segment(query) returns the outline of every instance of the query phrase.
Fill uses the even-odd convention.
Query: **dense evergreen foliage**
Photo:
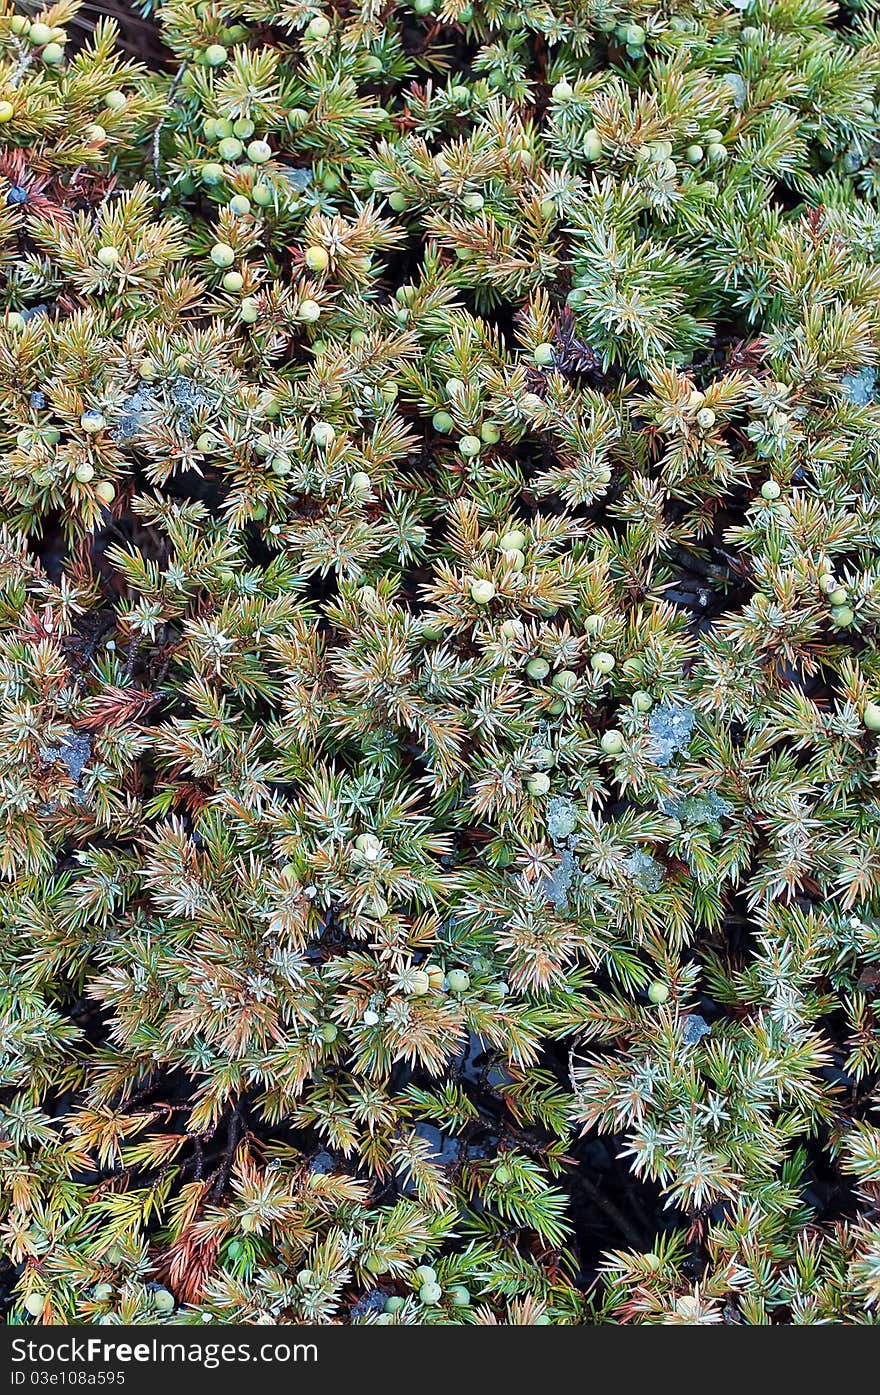
[[[880,1287],[877,987],[880,983],[880,408],[874,392],[880,349],[880,36],[874,4],[841,9],[824,0],[341,0],[337,9],[291,0],[166,0],[128,29],[65,0],[40,13],[3,4],[0,26],[0,1247],[8,1322],[750,1323],[874,1322]]]

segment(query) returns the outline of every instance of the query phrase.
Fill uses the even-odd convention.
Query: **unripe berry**
[[[272,155],[272,151],[270,145],[266,141],[258,139],[250,142],[247,148],[247,157],[250,162],[254,164],[262,164],[270,160]]]
[[[225,63],[228,57],[227,49],[223,46],[215,43],[208,46],[204,52],[204,58],[207,65],[213,67],[218,67]]]
[[[547,774],[539,771],[530,776],[527,782],[527,787],[530,793],[537,796],[543,796],[550,792],[551,784],[551,780]]]
[[[454,1285],[448,1291],[448,1298],[454,1307],[467,1307],[471,1301],[471,1296],[469,1291],[464,1285]]]
[[[446,980],[449,991],[455,993],[464,993],[470,986],[470,979],[468,974],[462,969],[451,969],[446,976]]]
[[[501,431],[495,422],[488,420],[481,425],[480,430],[480,436],[483,442],[490,445],[497,444],[501,437]]]
[[[838,587],[827,595],[832,607],[840,607],[845,605],[848,599],[848,593],[846,589],[842,587]]]
[[[107,269],[111,269],[118,265],[120,259],[120,255],[117,249],[112,246],[101,246],[96,253],[96,258],[100,265]]]
[[[41,46],[46,44],[52,39],[52,31],[50,26],[41,21],[35,21],[31,24],[28,36],[29,41],[35,46]]]
[[[115,112],[122,110],[127,104],[127,98],[125,93],[117,88],[107,93],[104,99],[104,106],[109,110]]]
[[[419,1290],[419,1297],[421,1302],[425,1305],[434,1306],[438,1304],[442,1297],[442,1290],[438,1284],[434,1283],[423,1283]]]
[[[419,969],[410,973],[408,991],[412,996],[422,996],[429,992],[431,986],[428,974],[423,970]]]
[[[329,34],[331,29],[330,21],[323,15],[318,15],[311,20],[307,26],[306,32],[309,37],[316,39],[326,38]]]
[[[320,1030],[320,1034],[322,1041],[326,1044],[331,1044],[336,1041],[338,1034],[338,1029],[334,1023],[325,1023]]]
[[[477,579],[472,582],[470,586],[470,594],[473,601],[477,604],[482,605],[486,605],[490,603],[496,594],[496,589],[494,584],[491,580],[485,579]]]
[[[372,491],[372,484],[370,476],[365,472],[359,471],[353,473],[350,480],[350,486],[353,493],[362,496],[368,496]]]
[[[532,659],[526,664],[526,672],[529,677],[536,681],[541,681],[546,678],[550,671],[550,666],[547,660],[540,656]]]
[[[764,499],[768,501],[772,501],[778,499],[781,494],[781,487],[776,480],[770,479],[765,481],[761,488],[761,494]]]
[[[332,445],[336,437],[336,431],[331,423],[318,421],[314,424],[311,431],[312,439],[316,445],[323,449],[325,449]]]
[[[428,1265],[420,1265],[413,1271],[413,1279],[419,1285],[426,1283],[436,1283],[437,1279],[437,1274],[435,1269]]]
[[[271,205],[274,199],[274,192],[271,185],[262,182],[255,183],[252,189],[252,197],[254,202],[261,207],[267,207]]]
[[[449,434],[454,428],[454,422],[452,417],[445,411],[437,411],[432,418],[432,424],[437,431],[443,434]]]
[[[169,1313],[175,1310],[175,1300],[173,1295],[167,1288],[159,1288],[153,1292],[153,1303],[157,1310],[162,1313]]]
[[[519,530],[511,530],[503,535],[499,540],[498,546],[501,551],[522,550],[526,543],[526,538],[524,533]]]
[[[223,161],[228,162],[232,162],[239,159],[243,151],[243,147],[242,142],[233,136],[222,138],[218,145],[218,153]]]
[[[632,704],[636,711],[643,714],[651,710],[653,706],[653,698],[651,694],[643,690],[638,690],[632,694]]]
[[[300,304],[298,312],[298,318],[305,323],[314,323],[320,318],[321,312],[321,307],[317,302],[311,299],[305,299]]]
[[[320,273],[326,270],[329,264],[329,256],[326,250],[320,246],[310,246],[305,253],[304,259],[306,264],[310,270]]]
[[[555,353],[553,345],[547,342],[543,342],[536,346],[533,353],[533,360],[536,365],[541,366],[546,366],[552,363],[554,359]]]
[[[111,481],[101,480],[95,486],[95,494],[103,504],[108,505],[112,503],[116,494],[115,488]]]
[[[14,114],[14,108],[11,102],[4,100],[0,102],[0,124],[6,124],[11,120]]]
[[[242,301],[239,308],[239,314],[242,321],[249,324],[256,322],[259,315],[259,306],[257,300],[253,297],[245,297]]]
[[[26,1312],[32,1317],[36,1318],[42,1315],[45,1307],[45,1296],[38,1293],[32,1293],[25,1298],[23,1306]]]
[[[597,161],[602,156],[602,142],[597,132],[593,131],[588,131],[584,139],[583,152],[586,159],[591,162]]]
[[[703,148],[697,144],[691,144],[685,151],[685,160],[692,165],[696,165],[702,161],[704,153]]]
[[[223,268],[231,266],[235,259],[235,254],[234,249],[225,243],[218,242],[213,245],[209,254],[212,261],[218,268]]]
[[[49,66],[58,66],[63,62],[64,56],[64,49],[58,44],[53,42],[46,44],[42,51],[41,56],[43,63]]]
[[[615,668],[615,660],[613,655],[604,651],[600,651],[592,655],[591,660],[591,667],[593,671],[603,675],[609,674]]]
[[[224,178],[225,172],[222,165],[215,162],[206,162],[201,168],[200,172],[202,181],[208,185],[214,185],[219,183]]]
[[[704,430],[708,430],[715,424],[716,418],[715,412],[710,408],[701,408],[696,415],[696,421],[698,426]]]
[[[428,977],[431,989],[438,993],[442,988],[445,977],[444,971],[441,966],[433,963],[427,963],[424,967]]]
[[[242,290],[244,283],[244,278],[240,272],[232,270],[227,272],[222,279],[222,286],[227,292],[234,293],[238,293]]]
[[[100,412],[92,410],[87,410],[80,416],[80,424],[83,430],[90,434],[94,434],[103,430],[106,425],[106,421],[104,417]]]
[[[383,850],[383,845],[381,841],[375,834],[367,832],[358,836],[354,843],[355,848],[361,853],[364,860],[368,862],[375,862],[380,858]]]
[[[661,1005],[667,1001],[669,997],[669,989],[667,985],[660,981],[653,981],[649,986],[647,990],[649,999],[654,1005]]]
[[[568,101],[574,95],[574,89],[566,79],[562,79],[556,82],[552,88],[552,96],[559,101]]]
[[[620,754],[624,748],[624,739],[622,733],[616,730],[612,729],[605,732],[600,741],[600,745],[602,750],[606,755],[615,756]]]
[[[88,462],[83,462],[75,468],[75,477],[77,481],[82,484],[88,484],[93,480],[95,473],[94,467]]]
[[[862,715],[862,722],[866,729],[875,732],[880,731],[880,704],[873,702],[868,702],[865,706]]]
[[[482,443],[478,437],[470,434],[460,437],[458,445],[460,453],[466,458],[473,458],[479,455]]]

